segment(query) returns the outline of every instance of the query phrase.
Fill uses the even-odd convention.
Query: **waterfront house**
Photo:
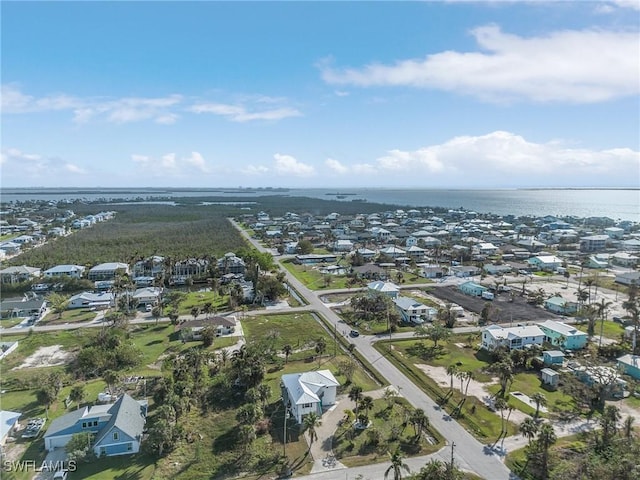
[[[46,301],[40,297],[29,299],[24,298],[4,300],[0,302],[0,318],[10,318],[33,317],[39,319],[44,313],[46,309]]]
[[[86,406],[57,418],[52,421],[44,437],[45,449],[50,452],[58,448],[64,448],[74,434],[88,432],[93,433],[92,449],[96,456],[109,456],[133,454],[139,451],[146,419],[147,407],[146,401],[137,401],[125,393],[115,403],[102,405]]]
[[[202,339],[202,330],[208,327],[212,327],[215,331],[217,336],[229,335],[235,332],[237,324],[236,316],[228,316],[224,317],[220,316],[214,316],[205,318],[189,320],[182,322],[176,327],[176,331],[180,332],[182,337],[186,340],[192,340],[194,341]]]
[[[0,282],[4,284],[12,284],[29,281],[40,277],[41,273],[41,269],[39,268],[23,265],[21,266],[13,266],[0,270]]]
[[[93,281],[114,280],[119,275],[129,275],[129,267],[127,264],[118,262],[109,262],[97,265],[91,268],[88,273],[88,279]]]
[[[88,292],[82,292],[84,293],[77,294],[69,298],[68,309],[85,308],[92,308],[101,309],[115,306],[115,297],[113,293],[109,292],[102,292],[98,293]]]
[[[552,255],[544,255],[540,256],[536,256],[529,259],[528,262],[534,269],[543,271],[552,272],[556,272],[562,265],[563,261],[556,256]]]
[[[17,429],[19,418],[23,415],[19,412],[0,410],[0,455],[2,452],[2,447],[6,444],[7,438]]]
[[[281,377],[281,383],[282,397],[288,411],[298,423],[302,423],[305,415],[309,413],[314,412],[321,416],[324,410],[336,403],[336,399],[337,389],[340,384],[329,370],[320,370],[300,373],[286,374]]]
[[[570,325],[565,324],[565,323],[552,320],[547,320],[539,324],[539,326],[545,334],[545,340],[553,345],[558,345],[565,349],[575,350],[585,348],[588,338],[587,333],[581,331]]]
[[[48,278],[53,278],[65,276],[66,277],[80,279],[83,275],[85,270],[85,266],[73,265],[58,265],[56,266],[44,271],[44,276]]]

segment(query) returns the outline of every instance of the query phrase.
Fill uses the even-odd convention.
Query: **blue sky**
[[[2,187],[128,187],[132,186],[215,187],[404,187],[445,188],[550,187],[640,187],[640,0],[615,1],[345,2],[1,2]]]

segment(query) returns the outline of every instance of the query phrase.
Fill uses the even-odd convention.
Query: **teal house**
[[[477,296],[481,296],[483,292],[488,290],[487,288],[477,283],[470,281],[463,283],[459,285],[459,290],[464,293],[468,295]]]
[[[581,349],[586,346],[588,338],[587,333],[581,331],[570,325],[552,320],[547,320],[537,325],[541,328],[545,335],[545,341],[553,345],[559,346],[564,349],[575,350]]]
[[[635,379],[640,380],[640,356],[631,354],[627,354],[622,356],[617,359],[617,363],[620,370],[624,373],[630,376]]]
[[[563,352],[558,350],[543,351],[543,362],[545,366],[562,366],[564,361],[565,356]]]
[[[578,302],[571,302],[559,296],[555,296],[548,299],[544,301],[544,307],[548,310],[555,313],[565,315],[569,315],[577,312],[578,308]]]

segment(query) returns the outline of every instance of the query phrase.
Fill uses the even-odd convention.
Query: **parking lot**
[[[498,323],[538,321],[543,321],[547,319],[551,319],[560,320],[559,316],[545,310],[543,308],[531,305],[526,302],[526,298],[519,296],[519,292],[516,290],[509,293],[495,293],[495,299],[492,301],[484,300],[479,297],[475,297],[462,293],[457,286],[434,287],[429,293],[435,297],[445,302],[460,305],[465,309],[479,316],[486,303],[490,303],[492,307],[490,315],[491,320]]]

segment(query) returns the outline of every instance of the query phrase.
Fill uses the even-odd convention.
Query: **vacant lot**
[[[487,303],[490,303],[492,307],[490,318],[497,323],[516,321],[534,321],[550,319],[559,319],[560,317],[539,307],[533,306],[527,303],[525,299],[516,293],[513,297],[508,293],[496,294],[495,300],[489,302],[480,298],[467,295],[459,291],[457,286],[448,286],[444,287],[435,287],[429,293],[435,297],[447,302],[457,304],[470,311],[479,314]]]

